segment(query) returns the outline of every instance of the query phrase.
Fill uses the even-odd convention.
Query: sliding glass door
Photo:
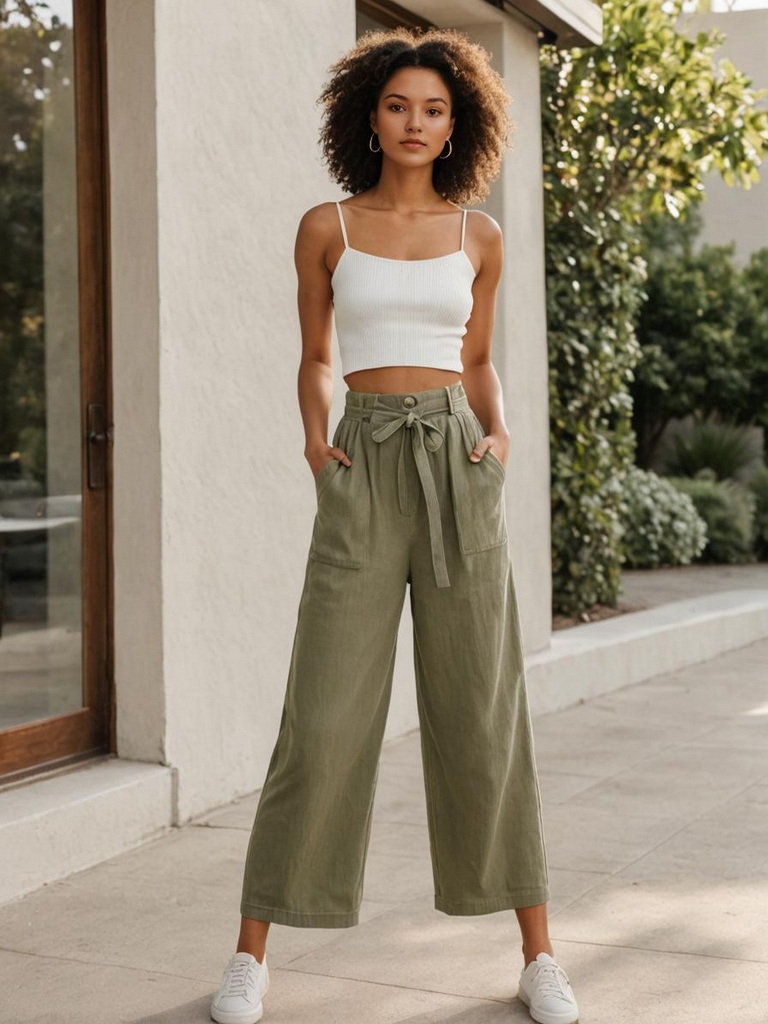
[[[103,54],[103,8],[97,0],[51,0],[47,4],[0,0],[0,103],[2,128],[0,143],[0,783],[110,748],[109,680],[108,493],[111,439],[108,393]]]

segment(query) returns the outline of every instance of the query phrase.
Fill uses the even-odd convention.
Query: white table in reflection
[[[5,577],[3,567],[3,558],[5,546],[5,537],[10,534],[40,530],[51,530],[64,525],[81,521],[78,516],[65,516],[13,517],[8,517],[0,515],[0,638],[3,630],[5,600],[4,587]]]

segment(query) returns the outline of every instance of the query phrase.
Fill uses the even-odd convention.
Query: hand
[[[478,462],[484,457],[485,453],[488,449],[493,449],[493,453],[499,460],[506,469],[510,440],[510,436],[508,432],[501,433],[497,432],[491,434],[485,435],[478,441],[469,456],[471,461]]]
[[[324,466],[330,461],[336,459],[347,466],[351,466],[351,461],[346,454],[341,448],[326,445],[324,448],[316,449],[311,452],[305,452],[305,456],[310,464],[310,468],[315,478],[317,477]]]

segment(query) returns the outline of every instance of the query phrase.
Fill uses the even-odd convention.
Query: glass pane
[[[28,3],[17,0],[0,0],[0,297],[0,729],[73,711],[82,707],[81,622],[81,457],[75,119],[72,2]]]

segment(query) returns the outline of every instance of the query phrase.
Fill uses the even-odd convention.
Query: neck
[[[445,200],[435,190],[432,181],[432,165],[416,168],[401,167],[384,157],[381,174],[378,182],[368,195],[380,206],[404,212],[421,210],[445,204]]]

